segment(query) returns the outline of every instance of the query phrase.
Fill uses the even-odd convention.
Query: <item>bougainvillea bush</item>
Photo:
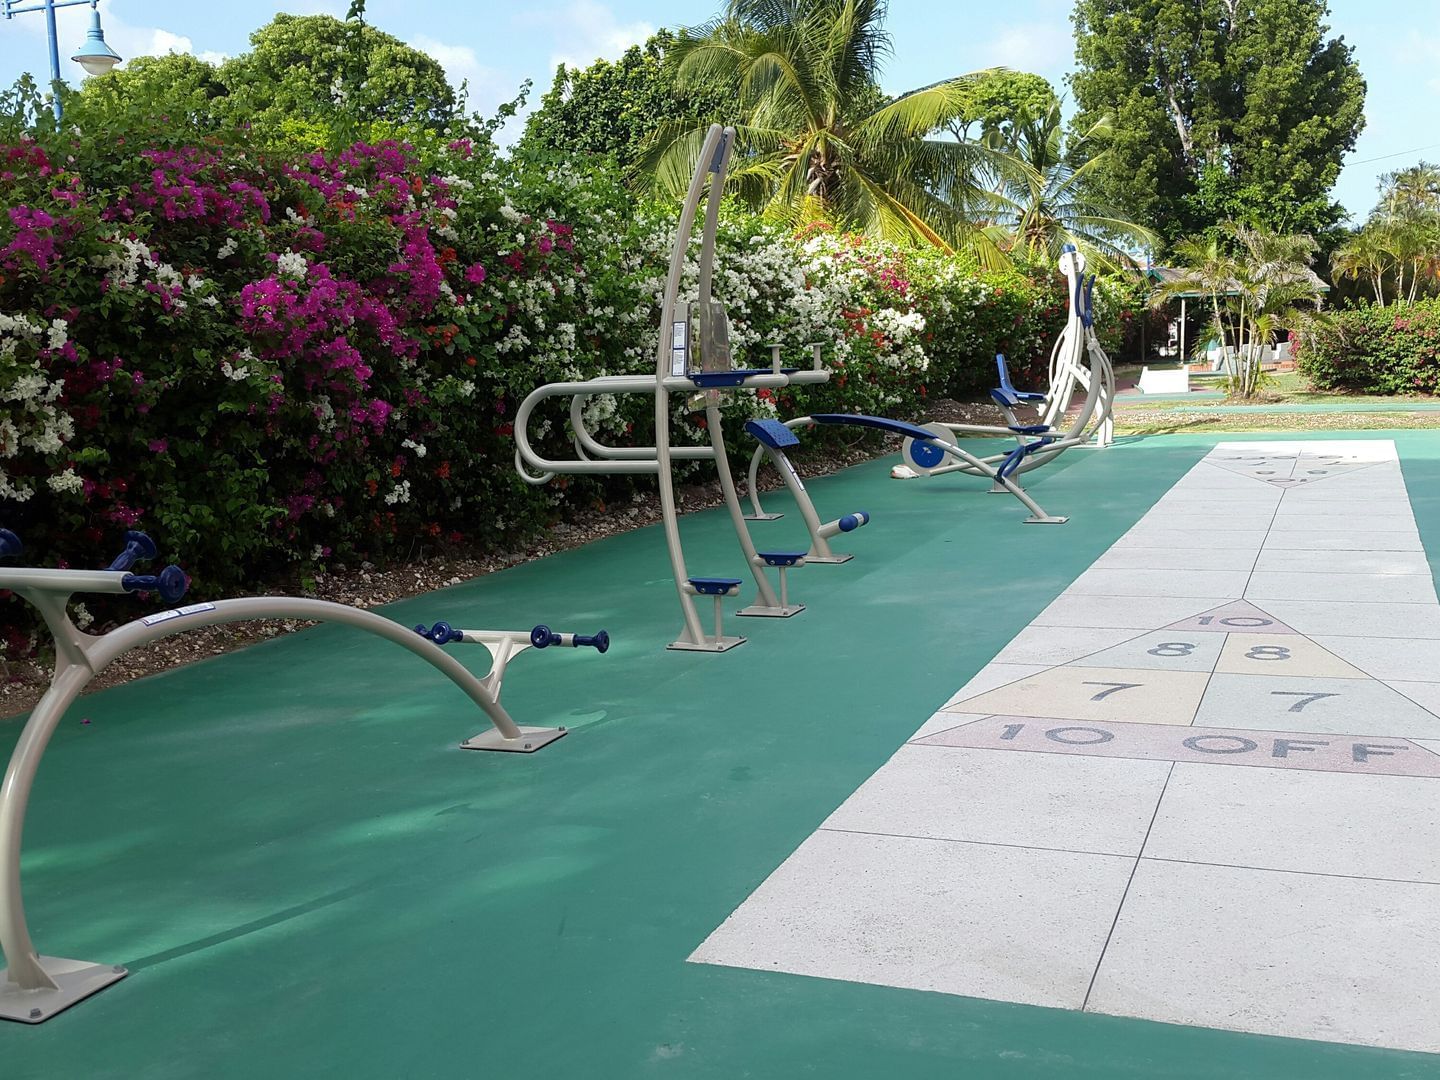
[[[186,142],[182,133],[148,139],[11,136],[0,145],[0,521],[23,534],[34,562],[97,566],[132,526],[147,529],[192,576],[199,597],[338,559],[381,558],[445,544],[494,545],[535,531],[574,502],[626,494],[632,480],[527,486],[513,472],[513,423],[520,400],[541,382],[653,369],[659,300],[673,231],[673,209],[640,204],[603,165],[581,171],[502,162],[481,139],[358,143],[340,152],[279,156],[235,140]],[[724,214],[716,292],[728,304],[740,362],[768,365],[768,341],[786,341],[786,362],[808,364],[807,342],[820,341],[837,375],[827,386],[743,398],[733,412],[790,415],[821,409],[923,416],[927,399],[988,386],[996,350],[1007,351],[1020,371],[1042,364],[1064,314],[1063,286],[1052,275],[984,274],[962,259],[904,250],[820,229],[794,235],[734,210]],[[600,396],[585,408],[591,427],[610,441],[653,439],[652,399]],[[541,450],[568,454],[564,411],[546,412],[535,430]],[[677,412],[678,430],[699,437],[697,419]]]
[[[1440,394],[1440,299],[1429,299],[1408,303],[1399,302],[1383,307],[1365,305],[1332,313],[1330,319],[1308,330],[1299,340],[1296,355],[1298,369],[1321,389],[1340,389],[1373,394]]]

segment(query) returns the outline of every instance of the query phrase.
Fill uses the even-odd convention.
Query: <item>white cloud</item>
[[[1414,32],[1394,48],[1394,57],[1399,63],[1408,65],[1419,64],[1431,66],[1440,61],[1440,35],[1427,36]]]
[[[998,36],[986,43],[981,52],[983,62],[988,66],[1003,66],[1023,71],[1042,72],[1066,69],[1073,60],[1074,42],[1071,28],[1065,21],[1022,23],[1003,28]]]
[[[495,75],[494,71],[481,65],[473,48],[467,46],[449,45],[424,35],[418,35],[410,40],[409,45],[427,54],[441,65],[451,83],[458,87],[462,81],[468,81],[473,88]]]
[[[617,59],[632,45],[641,44],[656,32],[656,27],[643,21],[621,24],[609,6],[593,0],[570,0],[569,3],[520,16],[517,22],[531,26],[548,35],[551,41],[550,62],[552,69],[562,63],[569,67],[587,67],[599,59]]]

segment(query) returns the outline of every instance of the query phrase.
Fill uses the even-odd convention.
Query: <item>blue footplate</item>
[[[806,552],[757,552],[758,557],[771,567],[792,566],[804,559]]]
[[[744,430],[768,448],[778,450],[800,445],[800,440],[789,427],[780,421],[772,419],[756,419],[745,421]]]
[[[739,588],[742,583],[741,579],[693,577],[687,580],[699,595],[718,596],[729,595],[731,591]]]

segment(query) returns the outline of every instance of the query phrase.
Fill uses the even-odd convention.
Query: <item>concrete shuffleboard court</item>
[[[1387,440],[1220,442],[824,821],[691,955],[698,962],[1254,1033],[1416,1051],[1440,1052],[1440,608],[1393,442]]]

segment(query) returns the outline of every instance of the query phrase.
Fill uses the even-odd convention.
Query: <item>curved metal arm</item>
[[[547,475],[547,479],[556,474],[607,474],[622,473],[655,474],[659,471],[658,459],[590,461],[584,459],[554,460],[543,457],[534,449],[530,441],[528,427],[532,413],[539,403],[550,398],[599,393],[656,393],[656,381],[648,376],[620,376],[600,379],[542,385],[528,395],[518,409],[514,423],[517,457],[517,470],[527,482],[536,483],[524,470],[528,468]]]
[[[571,426],[580,453],[606,460],[649,460],[657,457],[656,447],[612,447],[598,442],[589,431],[583,416],[583,409],[591,394],[581,394],[572,398],[570,409]],[[671,458],[681,460],[714,460],[714,450],[708,446],[671,447]]]
[[[0,787],[0,946],[7,963],[6,981],[0,982],[0,998],[14,990],[52,992],[56,1000],[64,997],[57,982],[36,953],[24,916],[20,875],[21,842],[28,801],[43,753],[69,706],[92,679],[117,657],[138,647],[200,627],[263,618],[284,618],[341,623],[376,635],[407,649],[444,674],[488,715],[502,739],[519,745],[528,737],[498,705],[498,692],[494,692],[440,647],[395,622],[368,611],[316,599],[285,597],[244,597],[201,604],[136,619],[100,637],[84,636],[79,661],[62,663],[51,686],[29,718],[21,734]],[[78,994],[82,997],[119,976],[113,976]]]

